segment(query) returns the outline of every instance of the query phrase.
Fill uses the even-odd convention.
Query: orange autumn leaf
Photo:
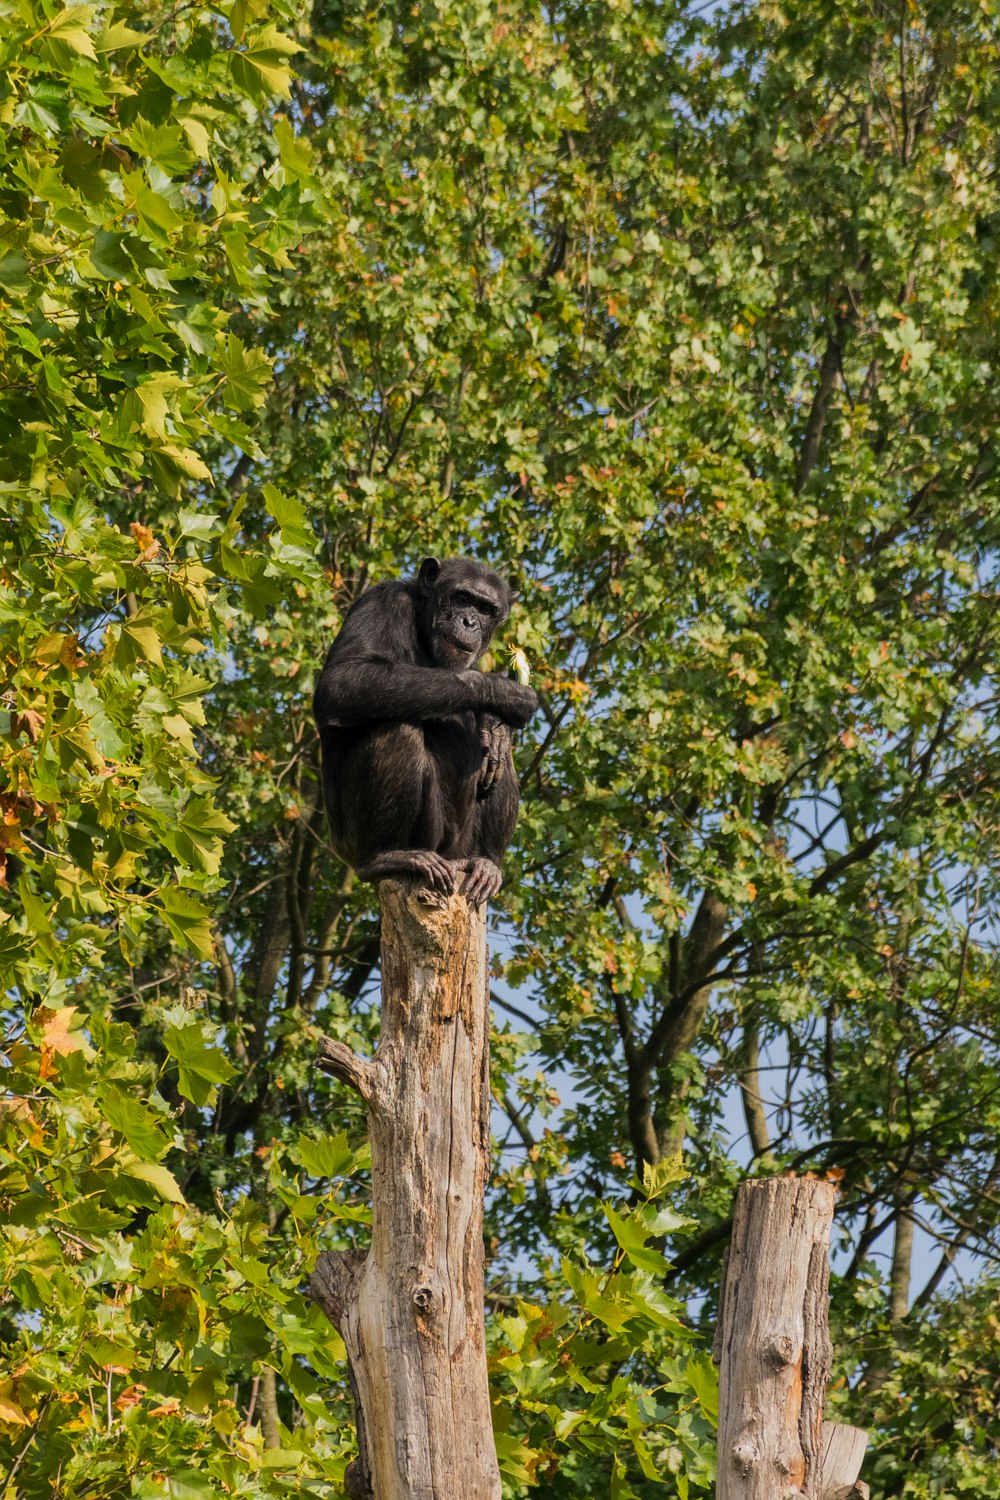
[[[130,524],[130,530],[139,548],[139,561],[148,561],[156,557],[160,550],[160,543],[154,536],[152,531],[140,522],[135,521]]]
[[[71,1024],[78,1008],[74,1006],[66,1006],[53,1011],[42,1008],[37,1014],[39,1018],[44,1018],[42,1034],[43,1046],[53,1053],[63,1055],[79,1050],[86,1045],[84,1038],[78,1033],[71,1034]]]

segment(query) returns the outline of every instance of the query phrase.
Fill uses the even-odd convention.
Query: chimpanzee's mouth
[[[473,649],[470,645],[458,641],[441,630],[439,637],[446,654],[450,656],[467,658],[473,654]]]

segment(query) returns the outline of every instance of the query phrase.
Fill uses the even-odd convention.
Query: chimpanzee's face
[[[431,655],[435,665],[453,670],[469,669],[486,650],[495,630],[509,612],[511,594],[503,580],[489,569],[467,559],[454,559],[442,565],[429,558],[422,566],[418,580],[424,602],[424,621]]]

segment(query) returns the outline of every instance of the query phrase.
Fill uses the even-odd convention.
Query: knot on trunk
[[[744,1434],[734,1444],[732,1448],[732,1457],[738,1471],[744,1477],[749,1475],[757,1463],[760,1457],[759,1450],[752,1434]]]
[[[793,1336],[787,1333],[775,1335],[762,1351],[766,1362],[771,1365],[777,1370],[800,1363],[801,1357],[801,1347]]]

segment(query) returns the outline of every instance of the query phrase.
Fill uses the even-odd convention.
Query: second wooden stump
[[[859,1430],[822,1421],[832,1355],[828,1327],[829,1244],[837,1191],[831,1182],[806,1175],[743,1182],[737,1194],[730,1248],[725,1270],[714,1354],[721,1368],[717,1500],[819,1500],[852,1491],[867,1441]]]

